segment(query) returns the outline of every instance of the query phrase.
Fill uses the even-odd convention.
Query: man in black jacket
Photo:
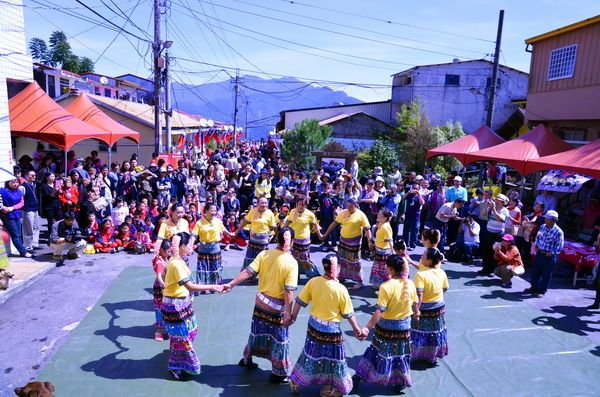
[[[81,253],[85,247],[87,243],[76,231],[79,227],[76,221],[76,214],[71,211],[64,214],[64,219],[53,224],[49,240],[49,246],[54,252],[53,259],[57,261],[63,261],[63,251],[68,249],[68,259],[75,259],[79,258]]]
[[[39,227],[39,217],[38,213],[40,208],[40,203],[35,182],[36,180],[36,174],[34,170],[25,171],[25,180],[18,189],[22,191],[23,195],[24,204],[21,209],[22,221],[22,228],[23,244],[28,252],[33,253],[33,250],[38,249],[39,243],[40,228]]]

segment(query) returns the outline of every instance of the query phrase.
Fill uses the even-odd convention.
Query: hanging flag
[[[195,136],[195,143],[198,148],[201,146],[201,142],[202,142],[201,138],[201,134],[200,131],[198,131]]]
[[[178,141],[177,150],[180,151],[184,149],[185,145],[186,139],[184,135],[185,134],[181,134],[178,139]]]
[[[221,144],[221,138],[219,134],[217,133],[215,133],[214,136],[215,140],[217,144]]]

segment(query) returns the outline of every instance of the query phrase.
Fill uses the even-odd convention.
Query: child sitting
[[[99,252],[106,253],[114,253],[118,245],[115,241],[116,233],[113,228],[112,220],[107,218],[101,222],[101,228],[98,232],[95,240],[94,247],[99,254]]]
[[[88,236],[88,240],[90,244],[94,244],[96,240],[96,236],[98,232],[100,226],[98,221],[96,218],[95,213],[91,212],[87,214],[87,224],[85,230],[86,235]]]
[[[125,206],[123,199],[118,196],[115,200],[115,204],[111,212],[112,221],[114,225],[120,225],[125,221],[125,217],[129,214],[129,208]]]
[[[133,216],[131,215],[127,215],[125,218],[124,222],[128,224],[129,226],[130,231],[133,236],[134,239],[137,238],[137,229],[133,223]]]
[[[232,242],[235,249],[242,249],[239,247],[244,247],[248,245],[247,241],[244,238],[240,230],[240,234],[235,237],[231,237],[227,234],[223,232],[222,242],[225,246],[224,250],[228,251]],[[233,213],[229,213],[225,221],[224,226],[226,230],[232,233],[240,226],[235,217],[235,213],[231,212]]]
[[[136,241],[136,239],[130,229],[130,225],[124,222],[119,226],[119,230],[116,237],[115,241],[120,249],[119,250],[123,249],[128,250],[132,250]]]

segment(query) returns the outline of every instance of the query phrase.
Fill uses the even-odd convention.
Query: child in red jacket
[[[93,246],[95,247],[97,252],[109,253],[114,253],[118,245],[115,241],[116,233],[113,227],[112,220],[107,218],[103,220],[101,224],[101,228],[98,232],[96,236],[96,241]]]

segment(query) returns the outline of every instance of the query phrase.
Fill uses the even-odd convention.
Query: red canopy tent
[[[451,155],[458,159],[463,165],[469,164],[466,160],[466,154],[477,151],[507,142],[491,130],[486,124],[471,133],[461,138],[433,149],[428,150],[426,158],[427,160],[433,157],[443,155]]]
[[[102,141],[108,144],[110,133],[93,126],[79,119],[60,106],[45,93],[37,83],[33,82],[24,90],[9,100],[9,110],[11,134],[15,136],[31,138],[52,144],[66,151],[76,143],[82,140],[90,138]]]
[[[527,161],[541,157],[563,152],[573,149],[573,146],[569,144],[551,132],[544,126],[540,124],[535,128],[527,133],[519,137],[496,146],[466,154],[466,159],[467,163],[482,160],[491,160],[505,163],[513,167],[522,175],[527,175],[525,168]]]
[[[543,170],[554,169],[576,172],[596,179],[600,179],[600,139],[597,139],[583,146],[562,153],[546,156],[530,160],[526,162],[525,171],[527,173]]]
[[[137,132],[128,128],[114,120],[104,113],[95,105],[92,102],[85,93],[81,93],[74,101],[64,108],[66,110],[81,120],[111,134],[108,140],[108,146],[112,146],[116,141],[122,138],[127,138],[139,144],[140,134]]]

